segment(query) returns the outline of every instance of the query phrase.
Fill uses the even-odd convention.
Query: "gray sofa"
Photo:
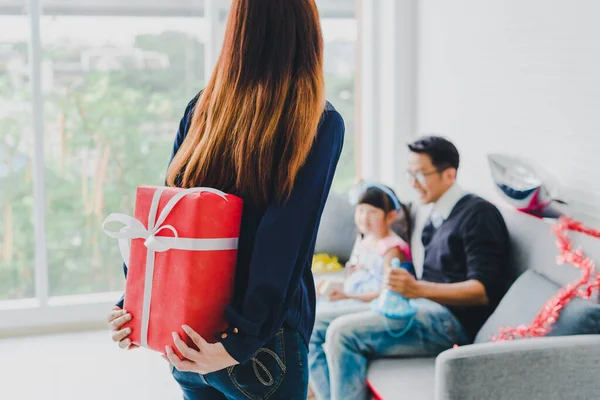
[[[498,343],[487,343],[486,337],[478,337],[475,344],[445,351],[436,358],[401,358],[372,360],[368,372],[368,381],[374,393],[374,397],[387,400],[426,400],[545,399],[591,399],[600,397],[600,331],[595,334],[529,339]],[[531,269],[558,287],[574,280],[579,276],[579,271],[568,265],[557,266],[555,238],[548,223],[509,209],[502,209],[511,237],[511,263],[507,266],[514,279]],[[343,196],[332,194],[329,199],[321,223],[316,251],[336,254],[343,260],[347,259],[355,237],[353,221],[353,209]],[[598,241],[582,235],[571,233],[575,244],[583,246],[586,254],[600,261],[600,246]],[[428,212],[426,208],[413,208],[413,219],[416,225],[411,241],[420,240],[420,233]],[[530,300],[526,294],[522,300],[525,306]],[[532,293],[539,288],[531,287]]]

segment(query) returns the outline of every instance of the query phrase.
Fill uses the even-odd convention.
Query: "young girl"
[[[334,280],[324,280],[318,283],[317,289],[322,295],[317,307],[319,311],[370,302],[378,297],[383,287],[383,280],[385,273],[393,258],[398,258],[402,261],[411,261],[411,254],[409,245],[392,230],[392,225],[397,219],[401,211],[408,214],[405,206],[400,201],[392,189],[382,185],[370,185],[360,196],[355,213],[355,223],[360,234],[355,244],[350,261],[347,265],[348,274],[344,281],[337,284]]]

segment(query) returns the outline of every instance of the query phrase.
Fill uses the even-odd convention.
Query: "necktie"
[[[422,243],[425,248],[429,245],[436,230],[431,220],[431,218],[429,218],[422,232],[421,239]]]
[[[421,239],[425,248],[430,243],[435,232],[442,224],[444,221],[440,214],[434,209],[433,209],[423,230]]]

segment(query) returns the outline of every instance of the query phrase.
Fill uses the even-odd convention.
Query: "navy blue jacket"
[[[230,326],[225,339],[218,338],[232,357],[242,363],[249,359],[284,326],[298,331],[307,344],[313,329],[316,297],[311,265],[320,220],[342,150],[345,128],[343,118],[328,102],[319,125],[316,139],[305,163],[298,173],[290,198],[284,202],[273,202],[266,206],[256,206],[250,201],[245,201],[239,243],[234,300],[226,310],[226,317]],[[180,123],[173,149],[172,158],[183,142],[188,131],[197,97],[190,102]],[[239,195],[234,189],[230,194]]]

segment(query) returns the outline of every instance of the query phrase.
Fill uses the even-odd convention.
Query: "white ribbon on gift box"
[[[154,270],[155,253],[173,249],[195,251],[211,251],[234,250],[238,249],[238,238],[218,238],[212,239],[180,238],[176,229],[171,225],[162,225],[177,203],[187,195],[195,193],[213,193],[228,201],[224,192],[215,189],[202,187],[186,189],[179,192],[169,200],[157,218],[156,217],[161,196],[166,188],[160,186],[154,194],[148,217],[148,228],[146,229],[141,221],[128,215],[115,213],[108,215],[103,224],[103,230],[107,236],[118,239],[121,255],[125,264],[129,264],[130,248],[131,239],[145,238],[144,244],[147,248],[142,317],[141,324],[141,346],[148,348],[148,331]],[[111,222],[119,222],[126,225],[118,231],[109,230],[105,226]],[[174,237],[155,236],[164,228],[173,232]]]

